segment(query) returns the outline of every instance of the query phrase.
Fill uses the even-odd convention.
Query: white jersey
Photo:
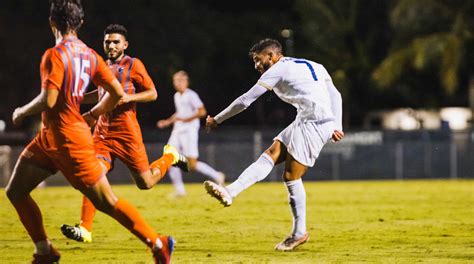
[[[323,65],[317,63],[309,60],[287,57],[283,57],[265,72],[258,81],[257,84],[274,91],[277,96],[282,100],[294,106],[297,110],[297,114],[296,119],[318,121],[335,120],[335,116],[331,108],[331,100],[327,85],[327,82],[332,83],[331,77]]]
[[[176,92],[174,95],[174,100],[176,111],[176,117],[184,119],[188,118],[196,114],[199,108],[203,106],[203,103],[200,98],[196,92],[188,88],[182,93]],[[174,124],[173,129],[175,131],[194,130],[198,130],[200,126],[200,120],[197,118],[189,122],[176,121]]]

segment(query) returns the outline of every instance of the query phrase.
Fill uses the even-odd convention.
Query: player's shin
[[[29,194],[24,199],[16,200],[11,200],[12,205],[13,205],[17,212],[21,221],[31,238],[35,243],[48,240],[47,238],[43,224],[42,214],[38,206]]]
[[[257,182],[262,180],[267,177],[273,168],[274,167],[274,163],[271,157],[268,154],[264,153],[253,163],[240,175],[236,181],[226,187],[232,197],[235,197],[241,192]]]
[[[291,181],[286,181],[285,184],[287,188],[289,196],[289,203],[291,210],[293,218],[293,227],[292,234],[297,238],[303,237],[306,233],[306,195],[303,183],[301,177],[300,179]]]
[[[96,209],[92,202],[85,196],[83,196],[83,201],[81,211],[81,220],[80,225],[87,229],[87,231],[92,232],[92,228],[93,220],[95,215]]]
[[[158,235],[152,227],[148,225],[139,212],[135,207],[123,199],[119,198],[115,205],[114,210],[111,215],[111,216],[130,231],[142,241],[146,244],[151,248],[153,247],[158,237]]]

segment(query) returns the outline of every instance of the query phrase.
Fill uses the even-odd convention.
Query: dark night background
[[[257,41],[268,36],[282,41],[286,55],[311,59],[326,66],[344,99],[344,122],[346,130],[360,128],[365,115],[373,110],[402,107],[423,108],[437,108],[445,106],[469,106],[469,80],[473,76],[473,33],[474,1],[380,1],[374,0],[352,1],[316,1],[304,0],[244,1],[188,0],[156,1],[146,0],[82,1],[85,12],[85,20],[78,37],[102,55],[103,29],[110,23],[124,24],[129,32],[129,46],[127,54],[142,59],[157,88],[159,97],[156,102],[138,105],[138,115],[143,129],[153,129],[156,121],[174,113],[171,73],[184,68],[190,74],[191,88],[198,92],[211,115],[216,114],[255,83],[259,76],[247,54],[250,47]],[[3,86],[0,109],[0,118],[7,121],[6,131],[23,130],[39,117],[30,117],[20,129],[11,126],[11,114],[15,107],[26,104],[40,92],[39,64],[42,53],[55,43],[48,24],[49,1],[17,0],[0,3],[0,82]],[[296,111],[268,92],[245,112],[227,121],[225,125],[258,127],[285,126],[293,120]],[[282,29],[291,29],[292,34],[288,39],[281,36]]]

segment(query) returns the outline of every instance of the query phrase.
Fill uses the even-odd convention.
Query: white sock
[[[199,161],[197,161],[196,166],[196,171],[204,175],[208,178],[215,182],[218,182],[220,174],[213,168],[207,164],[203,162]]]
[[[232,197],[235,197],[241,192],[257,182],[262,180],[268,176],[274,166],[274,162],[268,154],[264,153],[245,170],[241,174],[234,182],[226,187]]]
[[[168,170],[169,175],[172,182],[174,186],[177,193],[181,194],[185,194],[186,192],[182,178],[182,175],[181,170],[175,167],[170,167]]]
[[[302,179],[297,179],[299,180],[289,181],[285,182],[289,195],[289,202],[291,210],[293,217],[293,228],[292,233],[295,237],[299,238],[303,236],[306,232],[306,194]]]
[[[44,240],[35,243],[35,254],[44,255],[46,255],[50,253],[51,247],[51,242],[48,240]]]

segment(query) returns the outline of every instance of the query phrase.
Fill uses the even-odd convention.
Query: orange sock
[[[15,208],[17,212],[22,223],[30,236],[35,243],[41,241],[46,240],[47,238],[44,228],[43,224],[41,211],[36,203],[29,194],[25,199],[11,202]]]
[[[96,209],[92,202],[85,196],[83,196],[83,201],[81,211],[81,221],[80,225],[87,229],[90,233],[92,231],[92,227],[93,221],[96,211]]]
[[[160,172],[162,178],[166,173],[169,168],[172,164],[174,159],[174,156],[173,155],[168,153],[169,154],[165,154],[157,160],[150,164],[150,168],[157,168],[161,171]]]
[[[151,248],[155,243],[158,235],[153,228],[148,225],[142,217],[138,210],[132,205],[123,199],[119,198],[115,206],[114,211],[111,216],[115,219]]]

